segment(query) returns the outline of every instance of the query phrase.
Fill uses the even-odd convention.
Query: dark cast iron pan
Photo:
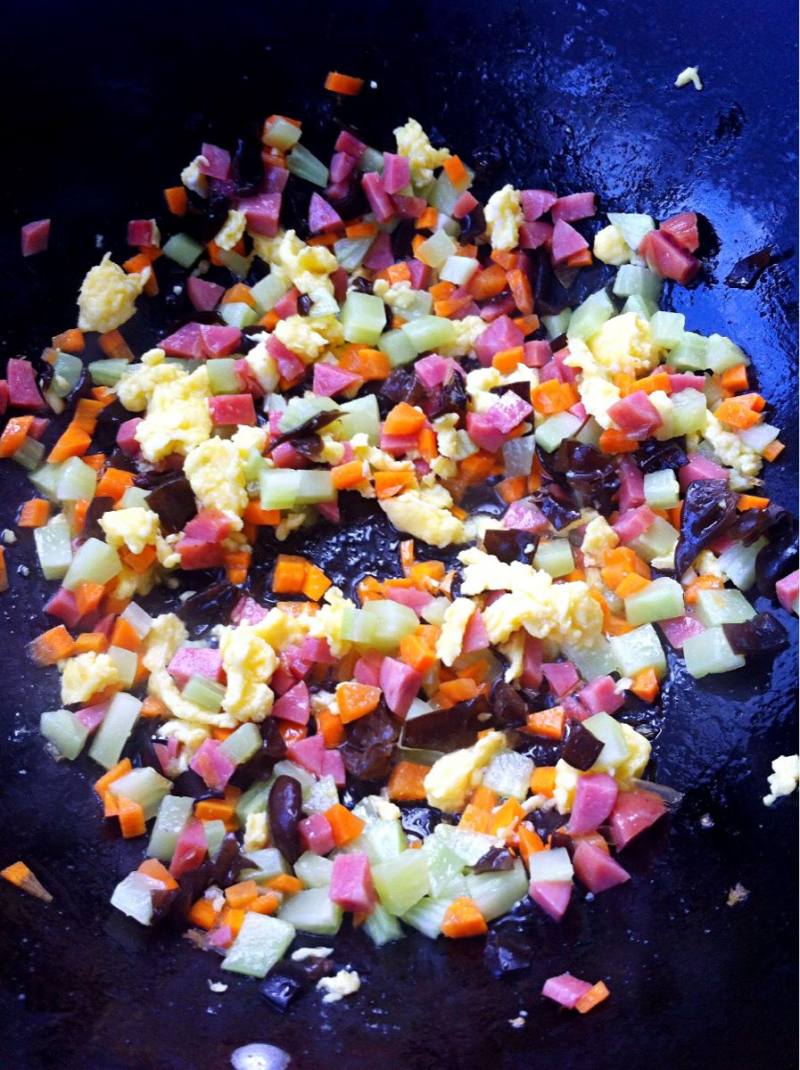
[[[72,324],[78,283],[101,247],[124,253],[124,221],[161,211],[160,194],[205,139],[226,144],[274,110],[304,117],[312,146],[329,152],[334,101],[319,91],[328,68],[358,73],[379,83],[347,111],[377,144],[388,145],[391,128],[413,114],[469,160],[483,162],[483,194],[503,183],[598,192],[603,210],[647,210],[659,217],[689,207],[709,218],[715,231],[701,284],[671,296],[694,330],[727,332],[750,353],[788,449],[766,479],[770,495],[796,511],[796,12],[785,0],[590,4],[567,0],[437,3],[217,3],[59,4],[28,1],[4,10],[0,283],[2,355],[37,354],[53,333]],[[796,1065],[796,801],[787,799],[769,811],[761,803],[771,758],[796,750],[795,653],[695,685],[678,669],[647,723],[656,740],[654,777],[687,793],[673,823],[628,855],[635,880],[590,904],[577,903],[561,927],[531,914],[533,965],[512,977],[494,982],[483,965],[481,941],[433,944],[415,935],[377,954],[361,933],[339,937],[336,958],[359,969],[364,987],[353,999],[324,1009],[313,993],[283,1016],[263,1001],[254,982],[226,975],[172,932],[145,932],[109,908],[110,889],[140,860],[141,847],[102,834],[87,761],[55,765],[45,753],[36,728],[40,711],[57,705],[56,675],[32,669],[23,647],[46,623],[29,538],[8,549],[12,590],[0,600],[5,656],[0,699],[0,865],[25,858],[56,897],[48,908],[4,885],[0,890],[0,1065],[15,1070],[222,1070],[237,1046],[260,1040],[286,1049],[301,1070],[459,1070],[543,1067],[786,1068]],[[395,568],[397,536],[370,514],[337,539],[315,538],[322,565],[343,584],[368,569]],[[546,976],[566,970],[610,983],[612,1000],[586,1018],[561,1012],[537,995]],[[737,259],[768,244],[784,255],[751,292],[727,289],[723,281]],[[18,254],[18,226],[41,216],[53,216],[52,249],[25,263]],[[158,316],[142,312],[125,331],[138,353],[185,312],[178,303]],[[11,524],[26,481],[4,466],[0,524]],[[677,72],[699,62],[706,89],[672,89]],[[746,903],[726,906],[728,890],[739,881],[751,891]],[[206,982],[222,977],[229,990],[214,995]],[[523,1029],[508,1025],[523,1009],[529,1015]]]

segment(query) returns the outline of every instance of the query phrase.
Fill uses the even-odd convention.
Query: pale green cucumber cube
[[[343,914],[342,908],[330,900],[328,886],[307,889],[286,898],[279,910],[278,917],[301,931],[318,935],[332,935],[339,931]]]
[[[401,331],[406,334],[417,353],[433,351],[451,344],[455,339],[455,329],[451,320],[439,316],[426,315],[410,321],[402,326]]]
[[[729,623],[743,623],[752,619],[756,614],[754,608],[744,595],[738,589],[707,589],[698,591],[695,612],[697,618],[706,628],[710,628]]]
[[[89,734],[89,729],[84,726],[71,711],[62,709],[54,711],[48,711],[41,714],[40,721],[40,732],[57,750],[61,756],[70,760],[76,759],[82,750]]]
[[[119,761],[120,755],[138,717],[142,705],[140,700],[125,692],[120,692],[113,698],[104,718],[97,731],[89,751],[90,757],[106,769],[110,769]]]
[[[685,640],[683,647],[686,668],[690,675],[698,679],[710,674],[724,673],[743,667],[746,659],[733,651],[721,626],[715,626]]]
[[[63,580],[63,586],[69,590],[74,590],[80,583],[89,582],[104,584],[120,573],[122,566],[117,551],[103,541],[93,537],[86,540],[75,554]]]
[[[539,542],[533,563],[535,568],[543,570],[555,579],[566,575],[573,571],[575,567],[571,544],[567,539],[552,539],[545,541],[543,540]]]
[[[467,876],[468,893],[486,920],[490,921],[508,912],[528,891],[528,878],[523,864],[518,858],[511,870],[492,873],[472,874]]]
[[[246,914],[241,929],[222,962],[222,969],[248,976],[263,978],[268,972],[283,956],[295,936],[294,926],[285,920],[251,912]]]
[[[666,672],[666,658],[657,633],[651,624],[645,624],[621,636],[614,636],[609,641],[618,665],[619,670],[623,676],[632,678],[642,671],[652,667],[660,677]]]
[[[372,346],[377,343],[386,325],[385,307],[381,298],[372,294],[365,294],[350,290],[342,307],[341,318],[346,341]]]
[[[648,506],[653,509],[670,509],[677,505],[680,497],[680,486],[674,472],[670,468],[646,473],[643,480],[645,501]]]
[[[409,850],[372,868],[372,874],[375,887],[381,902],[387,911],[396,916],[406,914],[430,889],[427,860],[422,850]]]
[[[148,857],[154,857],[165,864],[172,859],[178,839],[192,815],[194,800],[188,797],[174,796],[168,794],[162,799],[151,834],[147,850]]]
[[[624,599],[626,617],[629,623],[639,625],[670,619],[683,615],[685,611],[683,589],[677,581],[666,577],[662,577],[651,582],[648,586]]]

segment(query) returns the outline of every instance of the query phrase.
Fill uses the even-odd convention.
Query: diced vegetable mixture
[[[28,470],[32,490],[18,514],[53,590],[44,610],[53,623],[29,649],[36,663],[60,672],[60,699],[41,715],[41,731],[54,756],[75,761],[86,752],[96,771],[97,814],[142,843],[143,862],[113,889],[111,904],[143,925],[182,918],[198,946],[222,955],[222,969],[264,978],[300,933],[334,937],[347,915],[379,947],[414,929],[432,939],[475,938],[527,896],[556,924],[568,910],[593,911],[575,886],[599,895],[629,881],[624,849],[675,805],[680,795],[646,779],[652,743],[625,715],[655,704],[675,651],[692,678],[733,671],[786,642],[781,614],[798,612],[797,525],[762,489],[762,470],[784,450],[747,355],[729,337],[694,333],[682,314],[658,308],[666,280],[686,285],[702,271],[697,216],[688,210],[658,223],[646,214],[599,211],[594,193],[504,187],[480,203],[471,166],[409,119],[383,152],[341,128],[325,162],[304,145],[304,123],[271,114],[259,143],[205,144],[168,190],[160,218],[131,220],[122,264],[106,255],[81,284],[77,317],[35,361],[12,359],[0,388],[0,454]],[[343,591],[308,556],[280,551],[309,529],[347,527],[356,496],[372,500],[402,537],[393,575],[357,575]],[[142,303],[178,286],[186,318],[143,353],[133,353],[122,329]],[[609,989],[565,975],[547,980],[543,994],[583,1012],[606,999]],[[155,617],[146,608],[156,584],[174,592],[184,572],[195,590]],[[264,985],[267,998],[288,1003],[298,986],[278,972]],[[356,990],[358,976],[326,980],[327,1000]],[[333,71],[328,89],[355,96],[362,81]],[[44,220],[22,233],[26,253],[45,247]],[[513,948],[499,957],[490,931],[486,961],[515,969]],[[586,267],[597,280],[610,264],[604,285],[579,300]],[[3,875],[23,888],[36,879],[20,862]],[[756,612],[753,591],[775,598],[778,614]],[[268,588],[253,582],[253,560],[270,563]],[[308,206],[303,218],[291,218],[286,194]],[[475,511],[476,494],[496,507]]]

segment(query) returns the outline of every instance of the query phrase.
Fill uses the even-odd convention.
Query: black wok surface
[[[74,298],[85,269],[107,248],[124,253],[124,221],[162,211],[159,197],[206,138],[224,143],[276,110],[306,118],[311,144],[328,151],[334,102],[320,87],[327,69],[337,68],[376,80],[348,113],[382,146],[410,114],[468,158],[495,159],[491,189],[506,181],[567,191],[597,189],[603,210],[650,210],[658,217],[692,207],[712,222],[716,237],[701,283],[671,295],[690,328],[731,334],[751,355],[788,447],[767,477],[769,493],[796,511],[796,39],[795,7],[787,2],[6,5],[3,28],[0,354],[36,354],[52,334],[74,323]],[[23,857],[56,896],[49,908],[9,887],[0,887],[0,1064],[10,1070],[216,1070],[229,1065],[230,1052],[249,1041],[271,1042],[288,1051],[301,1070],[796,1066],[797,814],[795,799],[763,808],[769,761],[796,750],[796,626],[781,610],[795,645],[772,664],[752,662],[745,671],[689,682],[679,669],[650,722],[658,729],[654,777],[687,793],[670,827],[627,854],[634,881],[588,904],[575,904],[560,927],[538,914],[530,970],[493,982],[482,963],[481,941],[452,944],[415,936],[376,954],[365,935],[340,935],[335,959],[360,971],[364,987],[353,999],[324,1009],[315,993],[282,1016],[261,999],[257,983],[223,974],[175,933],[142,931],[107,902],[114,884],[139,863],[141,843],[123,843],[102,832],[88,761],[54,764],[44,752],[37,728],[40,710],[57,706],[57,675],[33,670],[22,649],[46,625],[30,538],[8,548],[12,590],[0,600],[6,666],[1,674],[0,866]],[[376,565],[394,567],[396,538],[374,518],[363,519],[333,543],[317,538],[321,562],[341,582]],[[612,1000],[586,1018],[561,1012],[537,995],[546,976],[566,970],[610,984]],[[751,292],[727,289],[723,280],[739,257],[769,244],[784,255]],[[24,262],[18,252],[18,225],[53,216],[51,251]],[[11,524],[26,481],[7,464],[1,472],[0,526]],[[168,326],[141,313],[124,331],[138,351]],[[678,70],[699,62],[706,88],[671,88]],[[726,906],[728,890],[739,881],[751,892],[745,903]],[[207,980],[225,980],[225,994],[213,994]],[[527,1024],[516,1030],[508,1024],[521,1011]]]

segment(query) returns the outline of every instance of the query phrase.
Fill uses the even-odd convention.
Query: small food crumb
[[[675,87],[680,88],[692,83],[697,91],[703,90],[703,84],[700,78],[698,66],[690,66],[682,70],[677,77],[674,84]]]
[[[333,953],[333,949],[321,946],[319,947],[306,947],[300,948],[294,951],[291,956],[292,961],[301,962],[310,959],[320,959],[325,958]]]
[[[727,897],[727,903],[728,907],[733,907],[744,902],[748,899],[750,893],[748,889],[738,882],[729,890]]]
[[[24,577],[28,577],[30,574],[30,570],[25,564],[20,564],[17,568],[17,573]]]
[[[3,542],[7,545],[11,545],[17,542],[17,536],[11,529],[3,529],[1,536]]]
[[[326,1004],[337,1002],[359,990],[361,986],[361,980],[359,974],[355,971],[349,971],[344,969],[337,972],[334,976],[321,978],[317,983],[317,989],[325,991],[322,1002]]]
[[[215,993],[225,993],[228,989],[228,985],[221,982],[213,981],[209,978],[208,983],[209,990]]]
[[[509,1019],[509,1024],[515,1029],[521,1029],[526,1025],[527,1012],[521,1010],[516,1018]]]
[[[699,823],[704,830],[708,830],[714,827],[714,821],[710,814],[705,813],[701,817]]]
[[[769,794],[763,797],[764,806],[772,806],[778,798],[792,794],[797,789],[800,778],[800,756],[796,755],[781,755],[772,761],[772,773],[768,776]]]

